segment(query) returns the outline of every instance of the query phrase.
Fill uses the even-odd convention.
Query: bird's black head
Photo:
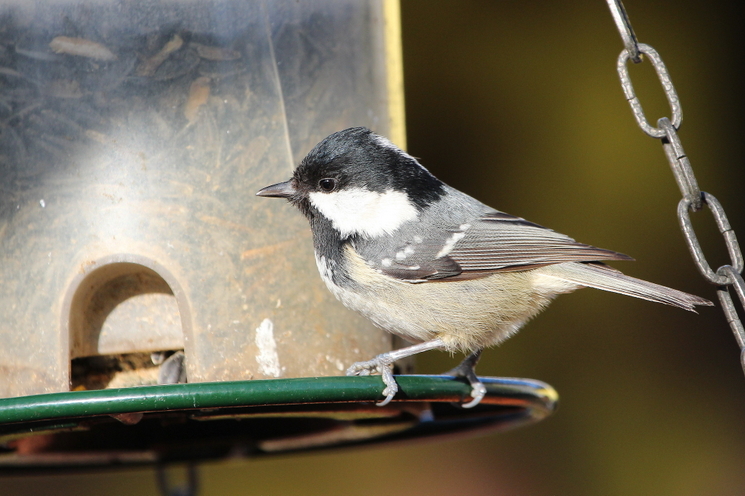
[[[385,138],[375,134],[365,127],[356,127],[337,132],[327,137],[314,147],[302,161],[294,174],[295,182],[314,191],[328,192],[354,188],[358,188],[380,193],[393,190],[406,193],[412,202],[420,208],[424,208],[443,193],[443,184],[419,164],[415,159],[398,148]]]
[[[419,212],[445,194],[444,184],[432,175],[413,158],[384,138],[363,127],[356,127],[334,133],[317,144],[302,161],[289,181],[262,189],[258,194],[262,196],[286,197],[312,220],[319,213],[325,217],[342,233],[358,233],[369,237],[382,233],[389,233],[402,223],[417,217]]]

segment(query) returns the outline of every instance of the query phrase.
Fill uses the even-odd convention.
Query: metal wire
[[[700,190],[689,160],[684,151],[677,132],[682,122],[682,108],[670,76],[658,53],[649,45],[638,43],[627,14],[621,0],[606,0],[625,46],[618,58],[617,68],[622,87],[639,127],[648,135],[661,140],[665,154],[683,197],[678,204],[678,217],[683,234],[697,268],[708,282],[718,286],[717,292],[723,311],[741,350],[741,365],[745,373],[745,330],[730,292],[731,287],[739,299],[741,309],[745,309],[745,284],[742,275],[745,265],[736,235],[729,223],[723,207],[713,195]],[[636,63],[643,61],[642,54],[647,56],[655,69],[671,109],[671,116],[659,119],[656,127],[649,124],[632,84],[627,67],[629,59]],[[709,265],[693,228],[689,213],[701,210],[705,206],[711,211],[730,257],[730,264],[721,266],[715,272]]]

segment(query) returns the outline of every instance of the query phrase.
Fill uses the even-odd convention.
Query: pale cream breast
[[[439,281],[412,283],[386,276],[369,266],[351,247],[346,246],[349,276],[359,285],[352,290],[337,286],[331,281],[330,272],[333,268],[328,266],[325,261],[319,261],[319,268],[328,287],[344,305],[363,314],[380,327],[414,342],[420,342],[440,338],[447,344],[450,351],[470,352],[499,343],[518,331],[523,324],[543,309],[555,295],[577,289],[579,285],[558,283],[541,275],[541,269],[497,273],[484,278],[459,281]]]

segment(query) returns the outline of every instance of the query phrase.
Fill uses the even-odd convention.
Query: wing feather
[[[570,237],[525,220],[502,212],[492,211],[472,221],[417,237],[418,243],[409,243],[411,254],[403,258],[396,259],[395,253],[402,253],[406,247],[398,247],[387,259],[387,263],[379,268],[387,275],[412,282],[421,282],[437,280],[456,280],[483,277],[499,271],[518,271],[567,262],[595,262],[613,260],[633,260],[627,255],[577,242]]]

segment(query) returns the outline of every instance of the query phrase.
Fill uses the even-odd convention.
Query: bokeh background
[[[558,299],[551,308],[508,342],[486,353],[478,369],[481,375],[530,377],[548,382],[558,390],[562,401],[555,415],[536,425],[501,434],[258,460],[245,460],[205,464],[200,467],[202,495],[325,495],[371,494],[406,495],[745,495],[745,383],[736,344],[719,308],[703,308],[699,315],[615,295],[585,290]],[[644,135],[637,127],[621,91],[614,64],[623,45],[603,0],[452,1],[402,0],[408,150],[445,181],[495,207],[565,233],[581,241],[630,254],[638,261],[615,265],[629,274],[716,299],[714,288],[702,281],[691,260],[675,219],[679,193],[658,141]],[[735,229],[745,243],[745,207],[743,71],[745,67],[741,8],[738,1],[626,0],[626,6],[639,40],[656,48],[667,65],[683,104],[684,120],[680,135],[702,188],[721,200]],[[153,470],[0,479],[0,495],[145,495],[158,494]],[[631,67],[631,74],[651,122],[670,113],[650,64]],[[697,213],[693,219],[714,267],[727,262],[726,254],[709,213]],[[420,372],[439,374],[460,358],[431,352],[418,360]]]

